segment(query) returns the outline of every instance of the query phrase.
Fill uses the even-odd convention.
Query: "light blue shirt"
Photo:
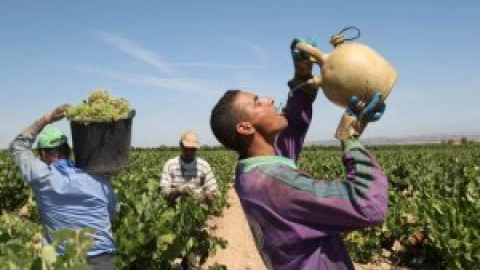
[[[19,166],[24,179],[32,189],[35,195],[42,223],[50,230],[70,229],[93,228],[96,232],[93,236],[95,244],[88,252],[89,257],[106,253],[113,253],[115,249],[110,220],[115,216],[117,200],[109,179],[103,176],[89,174],[80,169],[76,168],[70,160],[61,159],[49,165],[36,158],[31,149],[35,139],[29,134],[28,129],[14,139],[10,147],[15,162]],[[51,244],[51,236],[48,232],[45,238]],[[63,253],[63,249],[61,246],[56,252]]]

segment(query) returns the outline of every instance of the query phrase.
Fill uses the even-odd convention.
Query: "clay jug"
[[[350,98],[355,95],[362,101],[368,104],[375,93],[382,93],[382,103],[387,98],[397,78],[397,72],[385,59],[371,48],[366,45],[360,43],[350,42],[346,43],[345,40],[352,40],[358,38],[360,33],[357,27],[347,27],[332,37],[330,43],[334,46],[334,50],[330,53],[324,53],[317,48],[304,41],[295,40],[292,44],[292,49],[296,49],[308,54],[313,62],[319,65],[320,69],[320,74],[314,76],[312,83],[322,88],[325,95],[330,101],[342,107],[346,107]],[[350,29],[356,29],[358,34],[355,38],[345,39],[342,33]]]

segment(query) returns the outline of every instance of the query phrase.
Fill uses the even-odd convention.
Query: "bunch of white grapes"
[[[67,119],[75,121],[88,121],[92,120],[97,121],[110,121],[127,118],[129,116],[130,110],[128,101],[122,98],[113,98],[107,91],[100,89],[92,92],[87,100],[77,106],[71,107],[67,112]]]

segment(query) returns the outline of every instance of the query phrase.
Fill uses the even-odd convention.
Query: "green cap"
[[[47,127],[42,130],[42,131],[38,136],[37,148],[55,148],[65,143],[68,141],[66,135],[59,129],[55,127]]]

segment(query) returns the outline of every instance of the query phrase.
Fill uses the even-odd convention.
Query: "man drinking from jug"
[[[372,154],[361,145],[358,139],[368,121],[346,113],[342,117],[335,134],[336,138],[340,140],[343,150],[342,162],[347,174],[345,178],[331,181],[318,180],[297,168],[297,161],[312,119],[312,105],[317,93],[317,87],[308,83],[312,77],[312,64],[307,56],[295,60],[295,74],[289,85],[291,89],[286,108],[279,114],[272,99],[260,97],[253,93],[240,90],[228,90],[212,109],[210,121],[211,128],[218,141],[228,148],[236,151],[239,155],[235,176],[235,188],[249,224],[259,252],[267,268],[272,270],[355,269],[342,238],[342,233],[370,226],[381,224],[385,219],[388,201],[387,178]],[[362,111],[362,115],[372,115],[370,111]],[[365,108],[374,108],[373,103]]]

